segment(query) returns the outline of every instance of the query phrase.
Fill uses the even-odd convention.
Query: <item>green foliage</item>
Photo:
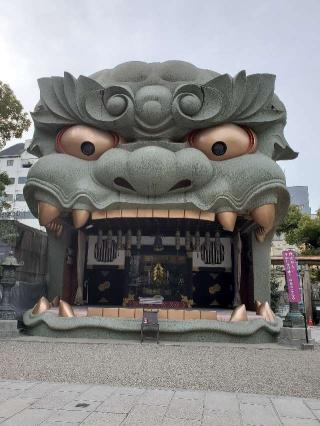
[[[4,198],[5,196],[5,188],[10,182],[9,176],[8,176],[6,172],[0,172],[0,214],[3,209],[8,209],[10,206],[11,205],[7,203]]]
[[[296,242],[295,233],[303,216],[303,215],[300,210],[297,206],[290,206],[287,214],[283,221],[278,227],[276,233],[279,235],[284,232],[286,241],[290,244],[296,244]]]
[[[4,242],[12,247],[16,246],[17,239],[19,236],[16,226],[15,227],[15,222],[10,220],[0,220],[0,239]]]
[[[278,279],[279,273],[283,273],[281,271],[279,272],[278,268],[272,268],[270,274],[270,281],[271,301],[271,309],[275,312],[277,311],[279,303],[280,296],[279,285],[280,287],[279,277]]]
[[[312,283],[320,283],[320,269],[318,265],[317,267],[310,268],[310,279]]]
[[[302,214],[298,207],[294,206],[290,206],[288,213],[282,224],[277,228],[277,234],[284,233],[286,242],[290,244],[298,246],[302,254],[307,255],[315,255],[320,254],[320,209],[317,213],[316,218],[312,219],[308,214]]]
[[[20,138],[24,131],[28,130],[31,123],[26,112],[23,112],[23,108],[20,102],[18,101],[13,92],[8,85],[0,81],[0,149],[4,146],[6,142],[13,138]]]

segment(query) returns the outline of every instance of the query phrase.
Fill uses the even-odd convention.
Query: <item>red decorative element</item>
[[[313,327],[314,323],[313,324],[313,320],[311,316],[309,316],[307,323],[307,324],[309,327]]]
[[[192,130],[187,136],[187,140],[189,144],[192,147],[193,146],[194,138],[195,137],[197,133],[199,133],[200,130],[198,129],[196,130]]]
[[[140,308],[157,309],[157,308],[162,309],[178,309],[187,308],[187,304],[185,302],[179,301],[164,301],[160,304],[149,304],[151,305],[144,304],[140,304],[139,301],[135,300],[130,300],[126,303],[128,307]]]
[[[255,151],[256,143],[256,139],[254,134],[251,129],[246,126],[239,126],[241,127],[245,130],[249,137],[249,145],[247,153],[250,153]]]
[[[109,131],[109,133],[111,133],[114,139],[114,143],[113,148],[114,148],[119,144],[120,140],[120,138],[118,134],[112,131]]]
[[[64,151],[61,145],[61,139],[63,135],[65,132],[69,127],[64,127],[66,128],[61,129],[58,133],[56,137],[56,151],[62,153],[64,153]]]

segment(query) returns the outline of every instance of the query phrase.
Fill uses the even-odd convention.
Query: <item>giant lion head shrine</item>
[[[24,322],[32,335],[130,338],[139,334],[143,307],[158,307],[160,335],[170,340],[270,342],[276,339],[282,322],[271,312],[269,278],[271,241],[277,224],[284,218],[290,203],[284,173],[275,161],[294,159],[297,155],[289,146],[283,133],[286,122],[286,108],[274,91],[275,76],[270,74],[247,75],[243,70],[233,77],[180,61],[169,61],[162,63],[129,62],[76,79],[70,74],[39,79],[40,99],[32,114],[35,130],[29,150],[40,158],[30,170],[24,192],[29,208],[48,232],[49,268],[46,297],[24,315]]]

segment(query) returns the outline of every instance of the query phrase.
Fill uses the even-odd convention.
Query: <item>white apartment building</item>
[[[5,200],[11,205],[10,209],[1,213],[0,218],[5,219],[15,219],[29,226],[40,229],[40,226],[38,221],[31,213],[25,201],[23,194],[23,188],[26,181],[29,168],[37,161],[37,157],[30,154],[26,150],[30,143],[30,139],[23,143],[18,143],[10,147],[0,151],[0,171],[7,173],[11,181],[11,182],[6,188],[6,195]]]

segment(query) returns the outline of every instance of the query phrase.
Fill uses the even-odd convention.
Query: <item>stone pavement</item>
[[[152,389],[121,387],[113,387],[106,385],[97,385],[0,380],[0,423],[4,425],[17,425],[21,426],[36,425],[133,425],[170,425],[174,426],[185,425],[242,426],[265,426],[282,425],[311,426],[320,424],[320,400],[252,394],[170,389]]]

